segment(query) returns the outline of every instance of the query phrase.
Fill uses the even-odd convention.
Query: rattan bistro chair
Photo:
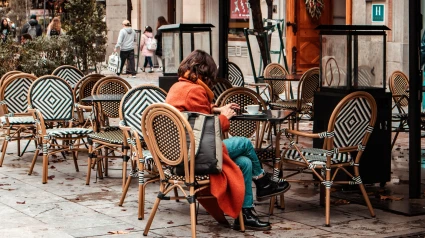
[[[5,81],[10,77],[14,75],[24,73],[20,71],[10,71],[6,73],[0,78],[0,86],[2,86]]]
[[[144,111],[141,124],[143,136],[152,155],[160,176],[160,180],[159,192],[154,204],[143,234],[147,235],[161,200],[176,199],[187,199],[190,205],[191,229],[192,237],[196,237],[196,210],[195,201],[205,198],[211,198],[211,196],[202,196],[199,192],[203,191],[209,188],[210,184],[209,175],[205,175],[199,176],[195,175],[195,160],[190,158],[195,158],[195,138],[191,127],[189,123],[177,109],[168,104],[162,103],[149,105]],[[184,176],[178,176],[171,173],[172,168],[180,164],[184,164]],[[167,194],[175,188],[178,188],[184,196],[180,197],[168,197]],[[242,211],[239,216],[242,232],[244,229]],[[134,131],[133,134],[135,138],[139,137],[138,133]]]
[[[17,141],[17,155],[21,157],[31,140],[35,139],[35,121],[31,114],[28,111],[28,102],[27,97],[29,89],[36,77],[30,74],[21,73],[19,74],[15,74],[11,76],[5,81],[0,89],[0,109],[1,123],[4,129],[6,129],[5,136],[1,150],[2,152],[0,160],[0,167],[2,166],[9,142],[13,141]],[[29,139],[27,144],[22,153],[21,154],[20,143],[21,139]]]
[[[327,131],[313,134],[292,130],[285,130],[285,134],[290,141],[290,147],[282,153],[282,162],[298,166],[294,173],[287,175],[285,179],[303,172],[312,172],[319,180],[326,190],[325,204],[326,216],[326,225],[330,226],[330,200],[331,188],[333,184],[359,185],[361,191],[370,213],[373,218],[375,214],[366,192],[359,173],[359,166],[361,157],[366,147],[369,138],[373,130],[377,114],[377,107],[374,98],[367,92],[358,91],[350,94],[343,98],[334,109],[329,121]],[[323,148],[304,148],[297,145],[292,139],[294,135],[312,138],[319,138],[324,139]],[[351,180],[349,181],[333,181],[339,171],[345,172]],[[287,180],[293,182],[307,182],[311,183],[318,182],[317,180]],[[346,167],[353,167],[354,171],[354,175],[347,170]],[[316,170],[320,169],[321,173]]]
[[[123,158],[123,171],[122,186],[124,187],[126,175],[127,162],[129,158],[127,154],[129,147],[127,142],[124,138],[122,130],[117,126],[113,127],[106,123],[111,118],[119,118],[119,102],[98,102],[96,106],[97,110],[97,117],[105,121],[100,125],[104,127],[97,128],[96,132],[89,135],[88,139],[89,147],[88,170],[86,182],[86,185],[90,184],[91,168],[93,164],[94,168],[97,164],[97,170],[98,174],[102,179],[102,159],[104,159],[104,173],[106,177],[108,174],[108,158]],[[108,76],[98,81],[94,86],[92,91],[93,95],[110,94],[124,94],[132,88],[127,81],[117,76]],[[115,156],[114,152],[120,153],[122,156]],[[109,154],[113,152],[113,156]]]
[[[77,109],[79,126],[82,127],[93,127],[93,123],[94,117],[92,109],[92,103],[82,102],[82,99],[92,95],[92,90],[95,84],[101,79],[106,76],[99,74],[89,74],[78,81],[73,90],[75,101],[79,106]]]
[[[285,93],[288,98],[287,82],[278,80],[270,81],[272,80],[264,80],[265,83],[269,84],[271,89],[272,89],[272,92],[270,92],[270,98],[271,102],[274,102],[280,99],[280,95]],[[278,63],[269,63],[264,70],[264,77],[265,79],[270,78],[278,78],[288,74],[288,73],[284,67]]]
[[[68,65],[64,65],[55,69],[51,74],[59,77],[65,80],[71,87],[73,89],[78,82],[78,81],[84,77],[84,73],[80,71],[80,70],[73,66]]]
[[[408,121],[409,117],[407,113],[404,108],[408,106],[409,100],[409,94],[406,90],[409,85],[409,79],[405,74],[400,71],[394,71],[391,75],[389,81],[389,86],[392,97],[395,105],[391,108],[397,110],[397,112],[392,114],[392,122],[399,124],[395,127],[392,126],[392,130],[395,134],[391,144],[391,148],[393,148],[400,132],[409,132]]]
[[[120,200],[119,205],[122,206],[130,185],[132,177],[138,177],[139,181],[139,200],[138,219],[144,219],[145,188],[147,184],[158,180],[159,176],[150,153],[147,149],[141,130],[140,123],[144,110],[150,105],[154,103],[161,103],[165,102],[166,92],[160,88],[152,85],[141,85],[129,91],[122,99],[120,105],[120,127],[127,141],[130,146],[131,156],[132,170],[128,177]],[[144,171],[149,172],[149,177],[147,181],[145,181]],[[135,139],[132,134],[133,131],[138,134],[138,140]]]
[[[28,98],[29,110],[33,115],[36,122],[37,130],[38,145],[35,152],[29,173],[31,175],[40,150],[43,152],[43,165],[42,184],[47,183],[48,173],[48,159],[50,155],[67,151],[73,152],[72,153],[76,170],[78,171],[77,152],[87,150],[80,147],[79,141],[84,138],[89,134],[93,132],[91,129],[81,128],[75,128],[71,127],[75,105],[71,87],[62,78],[50,75],[38,78],[31,86],[28,93]],[[58,128],[47,128],[46,123],[50,125],[57,123]],[[59,141],[64,141],[60,145]]]

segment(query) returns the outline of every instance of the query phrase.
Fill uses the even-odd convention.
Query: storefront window
[[[228,36],[229,41],[245,41],[245,39],[243,29],[245,28],[249,28],[249,9],[248,0],[231,0],[230,3],[230,9],[229,34],[229,38]]]

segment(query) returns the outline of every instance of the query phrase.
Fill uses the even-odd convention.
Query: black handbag
[[[183,112],[184,117],[187,119],[193,130],[195,141],[195,174],[198,175],[214,174],[221,173],[223,160],[222,135],[219,117],[217,116],[193,112]],[[175,174],[180,175],[184,175],[184,168],[183,163],[175,167]],[[189,147],[194,146],[189,144],[189,139],[188,141]]]

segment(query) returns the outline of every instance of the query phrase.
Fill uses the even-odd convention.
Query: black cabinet
[[[373,132],[370,137],[366,146],[366,149],[361,157],[359,169],[364,184],[380,183],[383,184],[389,181],[391,176],[391,94],[387,93],[383,90],[369,89],[362,90],[372,94],[377,104],[377,118]],[[336,92],[322,88],[322,91],[316,93],[314,99],[314,117],[313,132],[317,133],[322,132],[327,130],[329,119],[334,109],[341,99],[350,93],[344,91]],[[317,139],[313,139],[313,146],[316,148],[322,148],[323,144],[323,140]]]

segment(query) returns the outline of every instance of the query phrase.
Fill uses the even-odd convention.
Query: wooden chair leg
[[[270,198],[269,213],[269,215],[273,215],[274,209],[274,205],[276,201],[276,197],[274,196]]]
[[[108,159],[109,149],[105,148],[105,152],[104,163],[104,174],[106,178],[108,175]]]
[[[190,208],[191,224],[191,231],[192,237],[196,237],[196,206],[195,202],[194,202],[190,204]]]
[[[281,194],[280,197],[280,207],[281,209],[285,209],[284,194]]]
[[[77,160],[77,156],[75,151],[71,151],[74,162],[74,167],[75,165],[76,172],[79,172],[79,168]]]
[[[156,198],[155,202],[153,206],[152,210],[147,223],[146,224],[143,234],[145,236],[147,236],[148,233],[153,220],[159,205],[161,200],[160,198]]]
[[[394,146],[397,138],[399,134],[399,131],[397,131],[394,137],[391,145],[391,149],[393,149]]]
[[[44,152],[43,153],[43,161],[42,178],[42,183],[45,184],[47,183],[48,175],[48,154]],[[44,144],[43,146],[45,146]]]
[[[132,176],[128,176],[126,183],[124,187],[122,195],[120,199],[120,201],[118,205],[121,206],[123,205],[125,198],[129,188],[131,182]]]
[[[123,191],[126,185],[127,171],[127,162],[125,158],[125,156],[123,156],[122,171],[122,177],[123,175],[122,179],[123,177],[122,181],[122,185]],[[129,177],[131,177],[130,175]]]
[[[20,130],[19,128],[16,135],[17,135],[16,139],[17,137],[17,153],[18,157],[21,157],[20,153],[21,151],[21,147],[20,143],[21,145],[20,140],[21,142],[20,137]]]
[[[178,189],[176,188],[174,188],[174,193],[175,197],[178,197]],[[179,202],[179,199],[175,199],[176,202]]]
[[[28,175],[31,175],[33,171],[36,161],[38,157],[39,151],[41,150],[37,149],[36,148],[33,158],[30,168],[30,169],[28,173]]]
[[[91,170],[92,158],[90,156],[90,152],[89,154],[88,161],[87,170],[86,185],[89,185],[90,184]]]
[[[241,232],[245,232],[245,227],[243,217],[243,215],[242,210],[239,215],[239,219],[240,229]]]
[[[1,151],[2,149],[2,154],[0,160],[0,166],[1,168],[4,160],[4,159],[7,149],[8,141],[5,139],[3,142],[2,148]]]
[[[368,196],[363,184],[359,184],[359,186],[365,201],[370,213],[372,217],[376,217],[375,216],[374,210],[372,206]]]
[[[326,221],[325,225],[328,227],[330,227],[330,197],[331,189],[330,187],[325,189],[326,190],[325,205],[325,211]]]
[[[138,208],[138,218],[139,220],[143,220],[144,218],[144,214],[145,196],[145,189],[146,184],[139,184],[139,196],[138,203],[139,201]]]

